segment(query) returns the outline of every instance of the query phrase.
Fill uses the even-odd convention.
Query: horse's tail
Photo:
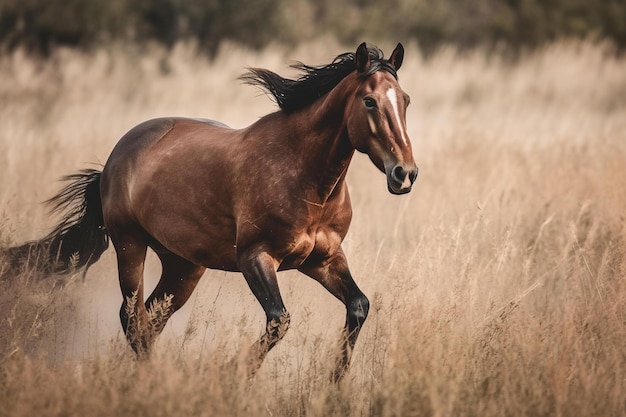
[[[62,179],[70,182],[56,195],[45,202],[51,206],[51,213],[63,213],[62,219],[50,233],[40,240],[2,250],[6,262],[11,272],[26,271],[34,271],[45,274],[66,274],[85,267],[85,272],[91,265],[98,261],[103,252],[108,248],[109,238],[104,225],[100,192],[100,182],[101,172],[94,169],[88,169],[67,176]]]

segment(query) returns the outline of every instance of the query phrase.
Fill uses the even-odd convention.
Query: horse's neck
[[[348,137],[345,118],[346,108],[349,103],[349,91],[343,81],[329,93],[308,108],[303,110],[298,113],[300,131],[297,139],[302,145],[301,150],[307,176],[311,179],[311,183],[317,188],[319,203],[324,204],[333,192],[344,179],[354,151]]]

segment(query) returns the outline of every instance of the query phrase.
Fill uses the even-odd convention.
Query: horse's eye
[[[376,100],[374,98],[370,97],[365,97],[363,100],[364,104],[367,109],[375,109],[377,106]]]

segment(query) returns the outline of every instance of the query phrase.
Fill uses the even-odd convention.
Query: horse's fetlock
[[[275,338],[279,340],[283,338],[287,331],[289,327],[290,323],[290,314],[286,310],[282,310],[279,314],[274,315],[274,317],[268,320],[267,327],[267,333],[271,335]]]

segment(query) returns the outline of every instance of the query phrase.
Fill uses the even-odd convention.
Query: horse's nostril
[[[399,165],[393,169],[392,174],[393,178],[398,182],[403,182],[406,176],[406,171]]]

